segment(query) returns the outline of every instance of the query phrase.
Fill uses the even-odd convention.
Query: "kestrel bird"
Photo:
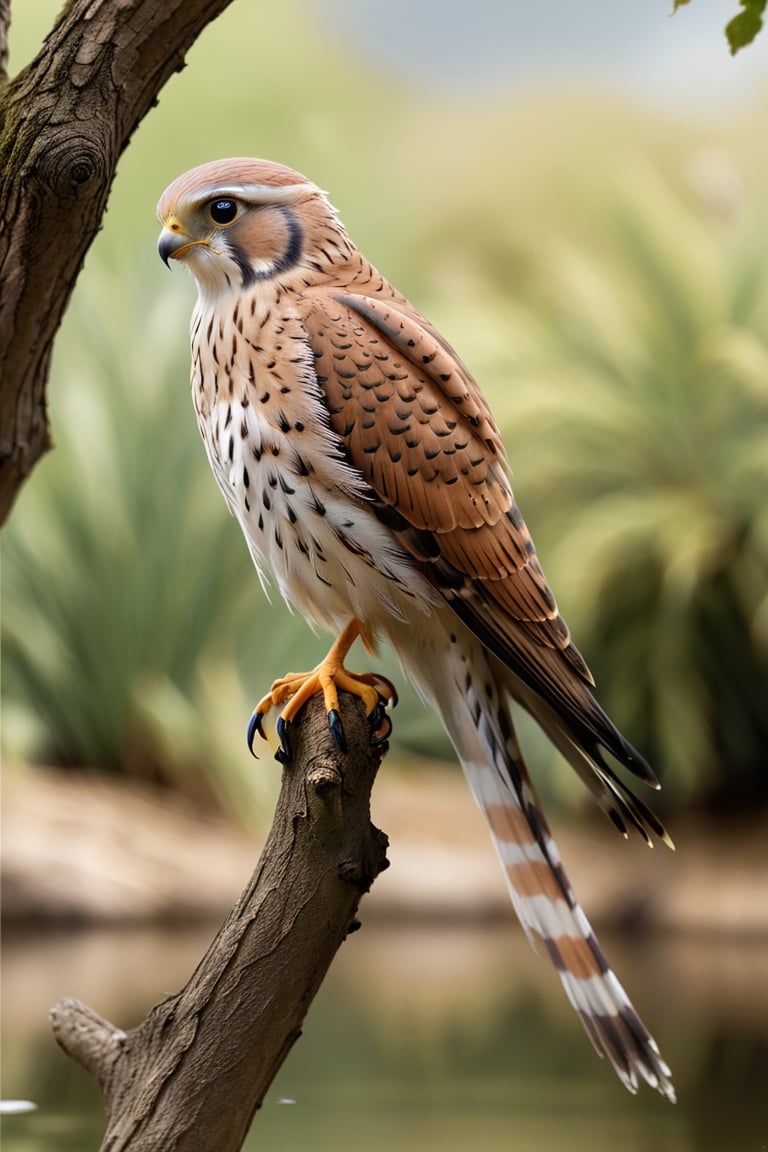
[[[241,158],[204,164],[177,178],[159,199],[160,256],[186,265],[197,282],[198,298],[191,325],[191,391],[208,459],[228,506],[240,524],[262,583],[272,577],[284,598],[309,620],[338,634],[326,658],[313,672],[278,680],[253,714],[250,740],[269,707],[282,706],[279,730],[287,754],[291,720],[309,697],[322,691],[331,730],[343,746],[337,691],[359,694],[381,730],[381,706],[394,692],[383,676],[351,674],[343,662],[357,637],[372,654],[379,636],[390,641],[406,674],[442,718],[491,833],[517,914],[531,942],[548,954],[597,1052],[608,1057],[625,1086],[635,1092],[640,1078],[674,1101],[669,1069],[606,959],[566,876],[515,736],[509,699],[526,708],[581,777],[622,835],[632,825],[648,842],[669,840],[663,825],[613,771],[615,762],[656,788],[655,775],[594,699],[592,678],[560,615],[511,489],[501,434],[474,378],[449,343],[357,250],[323,191],[296,171],[269,161]]]

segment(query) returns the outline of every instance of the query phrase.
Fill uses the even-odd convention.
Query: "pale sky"
[[[609,88],[618,88],[652,104],[684,112],[736,105],[768,86],[768,27],[733,59],[724,36],[724,24],[739,11],[739,0],[692,0],[672,17],[672,0],[404,0],[315,0],[315,10],[334,23],[338,33],[368,55],[373,66],[381,66],[414,84],[443,89],[499,88],[512,89],[525,85],[586,79]]]

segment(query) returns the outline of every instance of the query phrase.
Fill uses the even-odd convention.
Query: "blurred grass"
[[[727,214],[699,195],[679,196],[652,167],[637,165],[623,177],[607,212],[600,244],[557,243],[544,263],[547,278],[534,312],[545,317],[550,341],[541,379],[533,372],[516,390],[519,420],[508,438],[513,458],[530,481],[530,507],[539,514],[553,582],[566,590],[568,616],[577,636],[585,636],[592,667],[617,720],[651,757],[675,800],[694,798],[720,811],[767,799],[768,786],[761,766],[768,730],[768,505],[768,297],[765,284],[765,237],[739,233],[737,200]]]
[[[249,600],[250,565],[198,457],[198,434],[183,383],[188,371],[185,349],[168,336],[186,326],[186,301],[176,292],[148,297],[141,277],[128,286],[105,268],[93,267],[71,310],[68,333],[57,348],[53,423],[55,446],[23,493],[4,542],[3,641],[6,739],[33,757],[64,764],[87,765],[157,779],[203,799],[220,785],[231,792],[236,775],[222,731],[232,693],[247,709],[233,663]],[[219,782],[207,770],[220,754],[231,763]],[[219,681],[219,701],[209,686],[215,668]]]
[[[768,318],[764,281],[768,172],[760,107],[727,125],[661,120],[602,93],[549,91],[532,98],[438,98],[397,85],[352,51],[309,2],[286,6],[270,0],[253,9],[234,4],[202,37],[123,157],[105,221],[58,341],[49,394],[56,451],[34,472],[3,538],[5,749],[35,758],[152,775],[244,814],[257,810],[275,772],[254,767],[243,747],[242,730],[254,700],[277,673],[316,662],[326,645],[278,603],[265,604],[241,538],[208,472],[189,400],[186,330],[194,289],[154,260],[154,202],[168,181],[193,164],[227,154],[267,155],[295,166],[329,189],[355,241],[446,334],[476,374],[504,429],[517,493],[574,636],[598,676],[600,698],[654,762],[672,799],[749,804],[767,795],[763,769],[768,691],[768,439]],[[407,692],[394,720],[400,749],[445,756],[449,748],[439,725]],[[12,65],[30,53],[47,6],[15,14]],[[570,801],[580,788],[564,770],[545,775],[545,790]],[[535,761],[551,763],[546,742],[524,725]]]

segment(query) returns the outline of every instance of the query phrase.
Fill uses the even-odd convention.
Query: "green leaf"
[[[739,0],[744,10],[732,19],[726,26],[726,33],[732,56],[740,49],[752,43],[755,38],[762,28],[763,22],[762,16],[766,5],[766,0]]]
[[[725,30],[732,55],[735,55],[738,50],[752,43],[756,36],[762,29],[766,0],[740,0],[740,5],[744,10],[735,16],[726,26]],[[673,14],[681,7],[688,4],[691,0],[673,0]]]

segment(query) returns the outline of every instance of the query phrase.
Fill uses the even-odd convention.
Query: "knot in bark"
[[[93,194],[94,185],[106,193],[107,189],[103,179],[107,171],[105,159],[99,146],[85,135],[58,130],[54,140],[46,143],[39,161],[39,172],[41,178],[60,199],[69,200],[79,197],[84,193]]]
[[[342,778],[336,767],[329,761],[323,758],[314,761],[310,767],[306,777],[308,785],[320,799],[326,799],[329,793],[341,787]]]
[[[344,814],[342,800],[342,776],[331,760],[323,756],[318,756],[311,761],[306,774],[308,812],[312,823],[314,837],[327,848],[332,848],[342,841],[344,833]]]

